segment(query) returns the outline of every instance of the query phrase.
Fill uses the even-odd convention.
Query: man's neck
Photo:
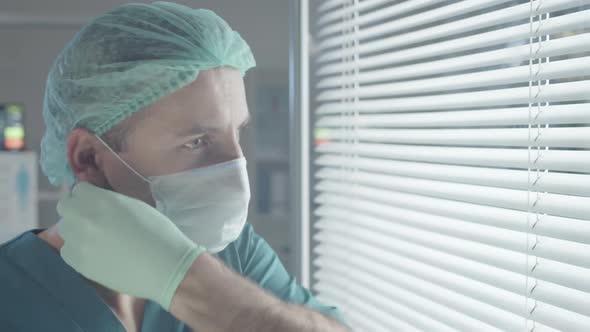
[[[85,279],[89,284],[95,288],[103,300],[115,314],[128,332],[140,331],[143,318],[145,300],[133,297],[107,288],[89,279]],[[56,225],[55,225],[38,234],[38,237],[44,241],[57,252],[59,252],[64,243],[63,239],[59,236]]]

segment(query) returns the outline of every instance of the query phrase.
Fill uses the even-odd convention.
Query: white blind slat
[[[532,69],[527,66],[514,67],[489,71],[425,79],[373,85],[351,89],[328,90],[317,95],[316,101],[325,101],[338,100],[348,97],[371,98],[389,96],[397,96],[413,94],[424,94],[430,92],[446,91],[479,88],[528,82],[530,77],[530,70],[540,73],[534,76],[536,80],[544,80],[585,76],[590,75],[590,57],[582,57],[573,59],[557,61],[541,65],[534,65]],[[543,66],[542,72],[539,67]]]
[[[315,199],[317,203],[326,204],[334,204],[344,199],[353,199],[350,194],[346,196],[341,193],[348,193],[350,189],[355,193],[354,198],[363,204],[367,202],[378,204],[383,204],[406,209],[413,209],[444,217],[460,219],[475,223],[524,232],[528,231],[527,220],[527,212],[468,203],[405,193],[393,192],[386,196],[387,190],[355,186],[348,184],[340,184],[336,185],[324,182],[323,186],[316,186],[320,193]],[[586,244],[590,243],[588,236],[590,230],[587,220],[567,218],[547,215],[536,226],[533,230],[534,234]]]
[[[348,2],[345,0],[328,0],[320,5],[318,8],[319,11],[330,11],[320,17],[317,22],[318,27],[334,20],[341,19],[345,16],[357,12],[365,11],[394,1],[395,0],[366,0],[358,3],[352,6],[349,5],[345,6]],[[341,8],[335,8],[339,6]]]
[[[405,97],[360,101],[355,103],[354,108],[359,112],[402,112],[432,110],[443,110],[463,108],[505,106],[503,105],[529,104],[530,99],[528,86],[519,88],[508,88],[495,90],[431,95],[419,97]],[[554,84],[545,86],[541,92],[535,96],[534,103],[574,101],[587,101],[590,85],[588,81]],[[318,107],[316,113],[322,114],[349,112],[351,105],[344,103],[325,103]]]
[[[356,202],[352,199],[341,198],[330,203],[324,203],[324,207],[330,207],[324,211],[321,207],[317,212],[318,216],[339,218],[343,223],[350,218],[342,217],[339,211],[353,215],[360,220],[364,220],[363,216],[373,216],[379,219],[372,219],[376,224],[384,227],[391,225],[379,222],[381,219],[390,220],[394,228],[398,225],[411,228],[405,230],[410,231],[414,228],[425,231],[490,245],[496,247],[526,254],[526,247],[522,246],[522,242],[526,243],[526,233],[509,230],[480,224],[476,224],[453,218],[445,217],[399,208],[363,201]],[[590,249],[590,245],[548,237],[540,236],[536,249],[537,256],[588,268],[588,258],[584,253]]]
[[[415,60],[422,59],[429,56],[434,56],[454,53],[474,49],[482,48],[499,44],[507,44],[512,42],[525,40],[530,37],[531,26],[527,23],[511,27],[470,36],[413,48],[405,49],[396,54],[392,52],[387,56],[396,55],[399,61],[404,59],[409,60],[413,59]],[[330,61],[339,60],[343,57],[350,56],[354,54],[362,54],[381,51],[404,45],[413,43],[413,40],[406,39],[406,36],[401,35],[382,39],[363,44],[359,47],[343,50],[326,51],[316,58],[319,63]],[[581,29],[589,25],[588,19],[590,11],[581,11],[570,14],[556,17],[557,18],[545,20],[542,24],[533,22],[534,37]],[[407,57],[410,52],[415,58]]]
[[[424,310],[426,307],[432,318],[443,321],[446,320],[446,324],[456,329],[465,330],[498,330],[487,324],[486,324],[431,300],[429,296],[424,296],[406,290],[393,284],[387,283],[375,277],[368,273],[357,271],[350,273],[340,270],[341,266],[337,264],[332,270],[318,271],[315,275],[320,279],[336,280],[343,272],[347,274],[347,282],[353,282],[359,286],[363,285],[365,289],[373,289],[376,291],[400,302],[414,310]]]
[[[333,9],[338,6],[341,6],[347,1],[343,0],[327,0],[318,5],[317,10],[319,13],[324,12],[328,10]]]
[[[351,281],[339,275],[329,283],[318,282],[315,288],[323,294],[326,292],[328,296],[335,294],[343,294],[342,289],[346,289],[355,298],[351,301],[358,303],[362,307],[368,307],[377,308],[372,311],[379,312],[383,310],[390,315],[394,312],[399,318],[411,323],[421,330],[444,331],[456,331],[450,327],[423,314],[411,308],[414,302],[422,303],[427,302],[414,296],[408,292],[400,291],[398,296],[389,296],[388,289],[384,292],[374,289],[371,284],[355,283],[355,287],[350,287]],[[367,299],[359,302],[359,298]],[[389,309],[391,313],[386,312]]]
[[[356,62],[341,62],[319,67],[316,71],[317,76],[333,75],[329,77],[322,78],[317,82],[316,87],[321,88],[340,87],[346,83],[357,82],[362,84],[405,79],[416,77],[422,77],[465,70],[483,68],[508,64],[513,64],[517,65],[522,62],[528,61],[530,57],[534,59],[561,56],[571,54],[582,54],[590,51],[590,33],[584,33],[550,40],[544,43],[542,48],[531,55],[529,45],[512,46],[495,50],[425,62],[419,64],[401,65],[375,70],[370,70],[371,67],[389,65],[394,65],[399,62],[403,62],[404,58],[394,54],[389,54],[377,56],[369,56],[360,59]],[[363,69],[355,76],[343,76],[339,73],[356,68]]]
[[[543,124],[590,124],[590,103],[578,104],[555,105],[543,107],[542,112],[536,117],[529,120],[528,107],[499,108],[486,110],[473,110],[390,114],[364,114],[353,117],[344,117],[337,115],[321,116],[316,123],[317,127],[322,128],[355,126],[359,128],[368,127],[377,127],[381,128],[390,127],[398,128],[459,127],[509,126],[526,125],[530,123],[534,125]]]
[[[348,238],[355,239],[370,240],[371,245],[378,245],[389,250],[395,250],[395,240],[410,244],[430,248],[438,252],[481,263],[500,269],[520,274],[524,273],[523,265],[526,261],[526,254],[511,251],[482,244],[425,231],[417,231],[401,225],[394,223],[387,232],[378,234],[347,223],[351,230],[343,230],[336,227],[325,228],[330,230],[330,237],[345,233]],[[564,287],[586,292],[589,286],[582,283],[588,280],[588,269],[586,269],[552,260],[542,259],[543,265],[534,270],[534,277],[541,280]],[[352,247],[364,245],[362,241],[354,242],[348,241],[348,246]],[[372,223],[376,223],[380,218],[366,217],[365,219]],[[345,217],[338,220],[351,220]],[[562,273],[555,273],[561,268]],[[563,271],[569,274],[563,276]]]
[[[506,0],[494,1],[474,1],[460,2],[418,14],[404,17],[381,24],[362,29],[358,32],[329,38],[318,45],[319,50],[339,46],[351,39],[361,40],[385,34],[389,34],[440,20],[448,19],[459,15],[506,2]],[[414,42],[418,42],[428,39],[433,39],[443,36],[481,28],[493,24],[499,24],[529,17],[530,9],[529,4],[524,4],[465,19],[461,20],[456,20],[450,23],[405,34],[402,43],[391,43],[391,47],[397,47]],[[372,17],[366,16],[350,20],[337,26],[340,30],[371,21]],[[547,5],[543,5],[539,13],[546,12],[552,8],[556,8],[555,0],[546,0]]]
[[[580,137],[590,137],[590,127],[555,127],[543,129],[543,135],[533,142],[529,142],[529,128],[515,128],[469,129],[399,129],[395,130],[383,129],[367,129],[363,128],[355,129],[353,134],[358,141],[402,144],[411,144],[457,146],[491,146],[498,147],[502,146],[523,147],[531,146],[536,147],[565,148],[590,148],[590,139],[581,141]],[[344,140],[351,135],[350,131],[345,130],[324,130],[324,138],[332,140]]]
[[[359,268],[365,267],[374,269],[375,275],[382,279],[387,280],[391,277],[391,273],[399,272],[428,282],[435,286],[444,288],[486,303],[498,308],[526,318],[528,313],[522,303],[523,297],[522,290],[516,293],[503,290],[489,284],[412,260],[400,255],[395,254],[372,245],[360,243],[353,248],[338,244],[338,241],[351,240],[345,237],[337,237],[334,241],[329,239],[329,234],[326,239],[333,246],[318,246],[317,252],[323,256],[318,259],[318,265],[327,266],[331,260],[340,261],[355,260],[354,265],[358,264]],[[560,286],[560,290],[566,290],[567,299],[565,302],[563,294],[554,294],[548,303],[555,302],[561,305],[565,311],[555,307],[555,314],[565,319],[581,316],[590,316],[590,299],[581,292],[570,291],[566,288]],[[388,267],[381,271],[379,267],[384,265]],[[538,296],[536,288],[533,292],[534,297]],[[546,284],[540,284],[536,286],[545,288]]]
[[[405,238],[389,237],[385,246],[391,254],[403,257],[456,274],[523,296],[522,290],[526,288],[526,276],[521,272],[512,272],[479,262],[434,250],[416,243],[410,242]],[[325,229],[328,234],[316,236],[322,242],[317,248],[324,246],[331,250],[340,250],[342,246],[347,247],[347,243],[357,243],[369,230],[363,229],[366,223],[360,223],[359,219],[343,218],[333,213],[325,212],[318,215],[334,217],[339,219],[323,219],[323,223],[317,225],[318,229]],[[588,297],[584,291],[571,288],[542,280],[537,280],[537,286],[531,296],[551,305],[566,308],[571,311],[582,313],[587,312]],[[379,238],[388,233],[387,222],[376,219],[369,220],[370,230],[376,233],[370,236]],[[354,230],[361,230],[359,238],[352,232],[343,233],[339,231],[333,231],[335,227],[334,220],[336,220],[336,224],[343,224]],[[366,242],[375,247],[380,241],[375,242]],[[392,256],[386,260],[390,262],[394,256]]]
[[[335,23],[330,24],[319,29],[316,35],[319,39],[329,34],[339,33],[344,30],[354,27],[356,25],[361,25],[376,22],[384,19],[402,15],[426,7],[438,4],[438,0],[410,0],[399,3],[395,6],[386,7],[376,11],[374,11],[346,21],[341,20]],[[493,1],[493,3],[497,3],[505,0]],[[487,2],[492,3],[492,0]]]
[[[349,320],[353,319],[360,324],[367,330],[376,331],[389,331],[393,330],[406,331],[421,331],[413,326],[409,325],[411,321],[403,321],[397,318],[402,315],[398,313],[404,311],[405,307],[396,305],[390,301],[385,301],[382,297],[378,298],[372,297],[376,304],[376,306],[366,302],[361,302],[356,299],[351,297],[355,295],[359,296],[352,290],[343,295],[342,288],[337,288],[333,285],[319,285],[315,288],[320,290],[322,295],[318,299],[327,303],[346,303],[349,308],[354,310],[348,310],[345,314]],[[395,310],[390,313],[383,312],[383,308],[390,308],[394,306]],[[446,332],[451,330],[447,327]],[[436,331],[442,331],[440,328]],[[387,326],[381,325],[386,323]]]
[[[330,154],[325,154],[316,160],[317,165],[339,169],[343,165],[351,169],[404,176],[470,184],[477,184],[489,186],[525,190],[529,190],[529,171],[521,170],[461,166],[411,162],[359,157],[349,157]],[[582,174],[567,174],[555,172],[545,172],[541,178],[533,186],[540,191],[569,195],[590,197],[590,175]]]
[[[530,209],[535,212],[544,213],[558,216],[588,220],[590,216],[590,197],[585,197],[564,195],[544,193],[541,199],[528,202],[528,195],[526,191],[446,182],[385,175],[374,174],[357,171],[353,174],[349,172],[336,170],[330,173],[318,173],[318,178],[325,179],[327,183],[338,183],[339,178],[344,183],[350,182],[346,178],[355,177],[350,183],[364,187],[386,189],[397,192],[402,192],[425,196],[442,198],[482,205],[521,210],[525,211]],[[323,181],[317,186],[322,186]]]
[[[478,329],[475,325],[471,328],[478,330],[487,325],[495,327],[501,330],[516,330],[522,319],[518,316],[485,303],[479,302],[463,295],[405,273],[396,270],[392,268],[375,263],[359,255],[353,254],[347,258],[348,264],[359,267],[353,271],[347,271],[349,275],[358,275],[358,278],[364,278],[368,275],[375,276],[375,280],[379,280],[382,284],[389,283],[394,284],[439,304],[445,306],[452,308],[463,315],[475,318],[472,324],[478,324]],[[337,263],[339,260],[333,259],[329,260],[325,259],[322,265],[325,269],[333,269],[335,273],[341,273],[345,271],[345,264]],[[379,272],[387,273],[387,279],[377,277]],[[340,255],[335,257],[343,258]],[[321,269],[318,274],[323,272]]]
[[[528,156],[525,149],[511,149],[489,148],[484,149],[461,147],[446,147],[410,145],[351,143],[329,143],[318,146],[316,151],[323,153],[334,153],[351,154],[363,156],[385,158],[399,160],[418,161],[447,164],[481,166],[488,166],[506,168],[516,168],[527,169],[529,165]],[[590,173],[590,151],[584,150],[575,151],[563,150],[549,150],[544,152],[542,156],[537,162],[538,167],[555,171]]]
[[[512,324],[518,324],[520,317],[527,317],[527,311],[522,305],[523,295],[512,294],[457,275],[448,274],[444,271],[429,269],[419,265],[406,262],[402,256],[392,257],[388,254],[382,259],[387,259],[388,265],[383,263],[379,249],[373,249],[369,246],[361,247],[356,247],[352,250],[336,246],[333,251],[327,252],[321,247],[317,249],[324,256],[317,262],[321,267],[328,268],[333,267],[336,262],[345,262],[373,275],[378,279],[398,285],[403,285],[403,287],[423,296],[432,295],[430,299],[442,304],[450,305],[454,308],[471,303],[473,307],[461,308],[461,312],[469,313],[473,316],[479,315],[489,324],[505,330],[518,330],[518,326],[508,327]],[[569,299],[567,306],[578,310],[583,313],[566,310],[547,304],[547,307],[553,308],[553,312],[541,316],[537,318],[542,323],[553,325],[557,322],[569,320],[575,320],[579,322],[574,326],[579,328],[587,325],[590,321],[586,315],[588,311],[584,306],[588,304],[586,297],[577,299],[579,303],[573,303],[573,298]],[[486,303],[475,303],[473,299],[481,301]],[[465,297],[461,292],[468,294],[471,298]],[[346,241],[346,237],[339,240]],[[477,309],[480,313],[474,313]]]
[[[526,279],[522,272],[512,272],[479,262],[438,251],[410,242],[403,238],[389,237],[385,247],[392,253],[457,274],[515,293],[524,296],[521,290],[526,288]],[[571,303],[577,303],[574,307],[583,310],[588,300],[586,292],[539,280],[534,291],[534,298],[556,306],[571,308]],[[325,223],[319,227],[332,234],[317,235],[317,239],[321,239],[321,243],[316,250],[323,246],[338,249],[342,246],[346,247],[348,243],[356,243],[358,239],[353,231],[344,233],[338,231],[332,232],[328,231],[335,228]],[[361,229],[360,237],[368,230],[362,229],[368,222],[349,219],[339,219],[339,223],[341,222],[355,230]],[[388,233],[385,221],[382,225],[376,224],[372,218],[368,223],[375,232],[377,238]],[[377,245],[371,241],[371,245]],[[347,234],[353,235],[349,238]]]

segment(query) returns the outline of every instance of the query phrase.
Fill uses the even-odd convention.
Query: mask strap
[[[97,135],[94,136],[119,160],[129,169],[139,177],[146,182],[151,184],[151,181],[142,175],[132,167],[124,160],[105,142]]]

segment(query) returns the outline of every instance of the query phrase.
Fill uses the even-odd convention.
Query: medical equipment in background
[[[25,151],[24,108],[22,104],[14,103],[0,103],[0,244],[27,230],[38,227],[37,178],[37,158],[35,152]]]
[[[24,127],[24,109],[22,105],[10,103],[12,104],[0,104],[0,150],[17,151],[23,150],[25,146],[24,141],[25,134]]]
[[[0,151],[0,243],[6,242],[18,234],[30,229],[38,227],[37,178],[37,160],[36,153],[27,151],[17,152]]]

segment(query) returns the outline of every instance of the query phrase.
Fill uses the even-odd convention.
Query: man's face
[[[169,174],[207,166],[242,157],[243,153],[239,143],[240,130],[248,120],[249,116],[242,77],[237,69],[223,67],[200,72],[197,79],[193,83],[169,96],[165,97],[134,115],[128,120],[132,122],[131,130],[127,133],[123,151],[118,154],[137,171],[145,177]],[[136,175],[107,150],[99,150],[104,175],[109,185],[117,192],[140,199],[150,204],[155,205],[148,184]]]

